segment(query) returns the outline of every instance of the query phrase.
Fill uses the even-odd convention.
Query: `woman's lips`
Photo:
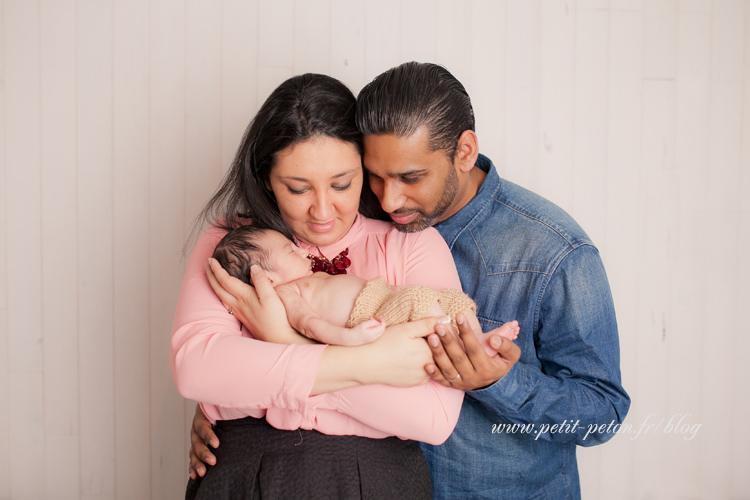
[[[335,220],[324,223],[320,223],[308,222],[308,226],[315,232],[320,233],[324,233],[329,231],[333,228],[335,224]]]
[[[417,216],[417,211],[406,214],[392,214],[394,213],[389,214],[394,223],[398,224],[405,225],[409,223]]]

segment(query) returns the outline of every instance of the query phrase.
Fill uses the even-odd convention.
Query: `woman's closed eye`
[[[337,191],[345,191],[351,187],[352,182],[351,181],[345,185],[332,185],[332,188]]]

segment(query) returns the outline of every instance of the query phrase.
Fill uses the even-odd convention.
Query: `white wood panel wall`
[[[578,219],[602,250],[615,298],[621,332],[623,379],[634,401],[626,422],[635,428],[664,420],[660,429],[637,436],[621,434],[607,445],[579,450],[584,497],[613,499],[750,498],[750,449],[749,330],[741,315],[750,305],[750,271],[742,256],[750,244],[750,0],[0,0],[0,499],[179,499],[186,479],[187,428],[194,405],[177,396],[169,373],[168,346],[172,316],[183,267],[181,252],[191,221],[229,164],[246,124],[271,90],[288,76],[309,71],[332,74],[356,90],[386,68],[413,59],[443,63],[465,84],[473,98],[482,152],[493,158],[502,175],[554,200]],[[692,426],[702,424],[694,438],[664,431],[670,418]]]

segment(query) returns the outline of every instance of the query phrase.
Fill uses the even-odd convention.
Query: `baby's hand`
[[[353,346],[371,343],[381,336],[384,332],[386,327],[384,320],[372,318],[363,322],[350,329],[347,337],[347,341],[346,345]]]

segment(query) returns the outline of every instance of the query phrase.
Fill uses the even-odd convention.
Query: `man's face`
[[[382,207],[391,217],[398,230],[406,232],[417,232],[445,220],[458,210],[454,206],[459,184],[456,168],[443,151],[431,151],[428,146],[427,129],[423,127],[409,137],[399,137],[392,135],[364,135],[364,150],[363,163],[369,175],[371,188],[378,198]]]

